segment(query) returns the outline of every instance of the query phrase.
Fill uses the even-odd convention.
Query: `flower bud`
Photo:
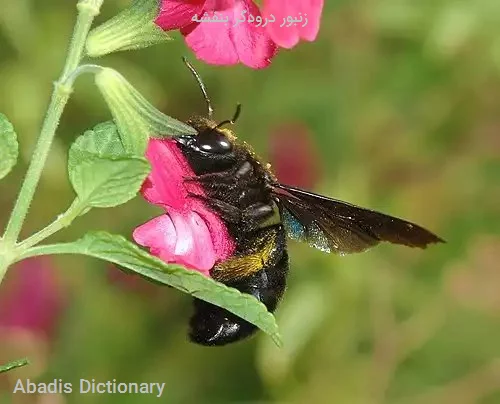
[[[138,49],[148,47],[171,39],[165,32],[154,23],[154,20],[159,11],[159,4],[158,0],[135,0],[131,6],[123,11],[100,26],[91,31],[87,39],[86,48],[87,54],[92,57],[96,57],[118,51]]]
[[[95,81],[110,109],[119,131],[122,142],[126,152],[135,155],[143,156],[146,150],[149,137],[161,137],[185,134],[195,134],[196,132],[193,128],[160,112],[152,105],[119,73],[113,69],[103,67],[100,72],[95,75]]]

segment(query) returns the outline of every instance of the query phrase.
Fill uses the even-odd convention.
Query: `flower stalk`
[[[77,198],[73,202],[67,210],[67,211],[60,215],[50,224],[48,226],[19,243],[16,249],[19,256],[23,251],[39,243],[57,232],[70,225],[85,209],[85,205]]]
[[[73,73],[80,63],[84,52],[84,46],[94,18],[99,12],[103,0],[81,0],[77,3],[78,15],[68,52],[61,76],[55,83],[54,88],[48,108],[32,158],[16,202],[9,219],[2,242],[4,255],[0,256],[0,283],[10,263],[9,251],[14,249],[26,217],[47,158],[62,114],[72,92],[74,78]]]

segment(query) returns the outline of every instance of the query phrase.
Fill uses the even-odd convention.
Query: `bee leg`
[[[252,174],[253,172],[253,166],[248,162],[244,162],[241,166],[228,170],[221,172],[201,174],[196,176],[184,177],[184,181],[189,182],[200,182],[204,183],[217,182],[222,182],[226,183],[234,181]]]
[[[187,182],[197,182],[206,183],[215,182],[213,181],[219,182],[223,180],[227,181],[228,177],[228,173],[226,172],[220,172],[216,173],[213,173],[203,174],[196,176],[187,176],[183,177],[183,180]]]
[[[221,201],[217,199],[211,199],[206,202],[209,207],[217,212],[222,219],[228,222],[232,223],[236,223],[240,222],[241,218],[241,210],[234,206],[225,202]]]
[[[235,171],[234,176],[237,180],[241,178],[246,177],[253,174],[253,167],[250,162],[246,161]]]
[[[241,219],[241,210],[234,206],[228,203],[213,198],[209,198],[205,196],[196,194],[194,193],[188,192],[189,196],[200,200],[217,213],[222,219],[232,223],[238,223]]]
[[[206,196],[197,194],[192,192],[189,192],[188,190],[187,195],[190,197],[198,199],[204,201],[202,202],[206,202],[209,199]]]
[[[184,177],[184,182],[193,183],[198,183],[203,185],[206,189],[210,189],[220,193],[221,192],[226,193],[228,189],[234,187],[234,183],[229,183],[225,177],[223,180],[214,180],[210,178],[202,178],[201,180],[197,177]]]
[[[268,219],[273,216],[274,212],[274,208],[272,204],[267,204],[259,202],[255,204],[251,205],[242,212],[242,223],[246,231],[251,230],[258,229],[264,221]]]
[[[242,190],[238,197],[238,202],[240,206],[247,206],[251,205],[253,201],[259,200],[260,197],[262,193],[262,190],[258,187],[253,187],[249,186]]]

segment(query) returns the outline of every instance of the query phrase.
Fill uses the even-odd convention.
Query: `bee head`
[[[222,128],[224,125],[233,124],[237,119],[241,111],[241,105],[238,104],[234,115],[232,119],[223,121],[217,124],[211,120],[206,118],[194,118],[187,122],[197,131],[197,135],[183,135],[174,137],[186,157],[197,174],[224,170],[236,162],[235,145],[235,137],[230,130]]]
[[[183,146],[190,149],[195,152],[208,156],[213,155],[224,155],[232,152],[233,147],[232,143],[224,133],[215,129],[208,128],[193,136],[180,136],[175,139]]]
[[[236,110],[232,119],[223,121],[215,125],[211,120],[201,118],[193,119],[187,122],[194,127],[199,132],[195,135],[183,135],[175,137],[177,142],[195,152],[203,154],[207,156],[212,155],[218,155],[231,154],[233,150],[233,142],[235,138],[229,130],[220,129],[225,125],[230,124],[234,124],[238,118],[241,112],[241,104],[237,104]]]
[[[183,56],[183,61],[197,82],[206,102],[208,110],[208,118],[195,118],[186,122],[198,131],[196,135],[183,135],[174,137],[196,172],[203,172],[216,171],[225,167],[234,162],[235,158],[234,149],[234,144],[235,137],[229,130],[220,128],[228,124],[234,124],[240,115],[242,105],[238,104],[232,119],[223,121],[218,124],[212,121],[213,109],[204,84],[200,76],[193,66]]]

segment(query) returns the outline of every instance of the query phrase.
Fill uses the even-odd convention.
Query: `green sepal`
[[[114,52],[128,50],[133,50],[147,47],[170,40],[172,39],[159,27],[154,22],[159,10],[159,0],[135,0],[131,6],[90,32],[87,40],[86,47],[87,54],[92,57],[97,57]]]
[[[122,143],[126,152],[139,156],[144,155],[149,137],[159,137],[189,134],[196,134],[195,130],[190,126],[160,112],[152,105],[118,72],[110,68],[103,68],[100,72],[95,75],[95,81],[110,109],[121,136]]]

